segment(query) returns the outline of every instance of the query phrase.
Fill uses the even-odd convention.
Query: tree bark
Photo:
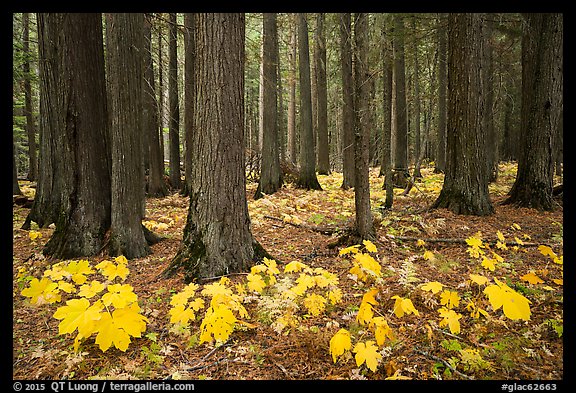
[[[298,47],[300,90],[300,171],[297,186],[301,188],[320,190],[322,189],[316,177],[316,159],[314,149],[314,140],[312,114],[311,81],[310,76],[310,58],[309,53],[308,30],[306,19],[306,14],[298,13]]]
[[[41,228],[55,222],[56,229],[42,251],[47,255],[61,259],[96,255],[102,248],[105,234],[110,226],[110,146],[107,113],[101,14],[37,14],[39,44],[40,72],[40,133],[41,137],[40,168],[36,198],[24,226],[29,227],[31,221],[35,221]]]
[[[12,161],[13,169],[12,173],[13,175],[13,195],[23,195],[19,186],[17,169],[15,155],[15,146],[13,142],[13,163]]]
[[[486,176],[485,135],[482,125],[484,98],[481,70],[484,41],[482,28],[484,19],[482,14],[450,14],[448,18],[448,93],[447,158],[444,184],[439,196],[432,207],[439,208],[446,208],[457,214],[465,214],[482,216],[492,214],[494,210],[488,191],[488,177]]]
[[[519,153],[517,177],[505,203],[548,211],[553,210],[552,190],[553,186],[554,162],[553,150],[556,133],[563,106],[563,14],[551,14],[533,13],[524,15],[525,21],[522,43],[522,97],[521,120],[523,136]]]
[[[109,82],[112,140],[112,180],[111,184],[112,194],[111,230],[109,246],[110,255],[123,255],[129,259],[142,257],[150,252],[144,233],[142,222],[144,214],[144,187],[145,183],[143,163],[139,154],[142,144],[141,132],[142,124],[142,99],[143,39],[144,13],[112,13],[106,15],[107,60],[110,68]]]
[[[263,28],[263,81],[262,118],[263,133],[262,136],[260,180],[253,199],[259,199],[265,194],[273,194],[282,186],[282,176],[280,168],[278,137],[278,127],[277,116],[278,112],[277,101],[277,50],[278,40],[277,33],[276,14],[272,13],[264,13]]]
[[[434,173],[444,173],[446,166],[446,132],[447,104],[446,100],[447,94],[447,39],[446,16],[440,13],[437,25],[439,61],[438,66],[438,119],[437,142],[437,148]]]
[[[182,247],[163,274],[168,277],[181,269],[185,270],[185,280],[212,277],[230,273],[248,271],[254,261],[266,253],[251,235],[246,195],[244,163],[244,50],[245,18],[243,14],[198,13],[196,17],[196,82],[194,129],[192,156],[192,186],[190,192],[190,204]]]
[[[169,91],[169,134],[170,156],[170,183],[173,189],[178,190],[181,186],[180,159],[180,138],[179,134],[180,120],[179,109],[178,84],[177,35],[178,31],[176,13],[170,13],[169,16]]]
[[[355,171],[354,166],[354,110],[352,70],[352,45],[351,22],[351,13],[342,13],[340,16],[340,42],[341,64],[342,90],[343,105],[342,108],[342,132],[343,182],[340,188],[347,189],[354,187],[354,175]]]
[[[354,124],[355,138],[355,185],[354,189],[355,199],[355,227],[361,239],[371,239],[375,238],[375,232],[371,210],[370,199],[369,166],[369,145],[370,135],[368,125],[370,90],[370,77],[368,63],[368,16],[364,13],[355,14],[354,31],[355,48],[354,53],[354,76],[355,120]]]
[[[149,171],[147,185],[148,195],[155,197],[161,197],[167,195],[167,190],[164,181],[164,165],[160,142],[160,126],[158,114],[159,110],[155,95],[155,84],[152,55],[151,34],[152,21],[147,16],[144,21],[144,49],[143,53],[144,59],[143,100],[143,111],[145,132],[148,136],[148,145],[150,160]]]
[[[29,27],[30,23],[29,18],[29,13],[23,13],[23,17],[22,21],[23,25],[23,51],[25,56],[25,60],[23,65],[24,81],[24,87],[25,101],[24,112],[26,119],[26,129],[28,141],[29,168],[27,178],[28,180],[33,181],[37,180],[38,172],[37,147],[35,133],[36,135],[35,129],[32,105],[32,92],[30,62],[31,51],[30,50],[30,44]]]
[[[382,148],[381,167],[380,174],[385,176],[383,186],[386,191],[386,196],[384,208],[389,210],[393,204],[392,160],[391,154],[392,108],[392,88],[393,74],[392,51],[392,45],[390,37],[389,18],[383,18],[382,30],[381,47],[382,65],[383,71],[382,75],[383,89],[383,115]]]
[[[327,95],[326,58],[326,39],[324,29],[325,17],[325,13],[318,13],[317,18],[315,42],[315,53],[317,89],[317,138],[318,174],[327,175],[330,173],[329,147],[328,132],[328,118]]]
[[[192,185],[192,155],[194,132],[194,117],[195,87],[196,83],[195,78],[195,39],[195,15],[192,13],[184,13],[185,37],[184,43],[185,47],[185,82],[184,86],[185,92],[184,112],[185,124],[184,136],[185,144],[184,160],[185,172],[185,183],[183,189],[183,194],[188,196]]]
[[[287,150],[287,156],[289,161],[293,164],[297,163],[296,117],[296,100],[297,48],[297,24],[295,17],[291,19],[291,32],[289,56],[289,83],[288,110]]]
[[[412,27],[413,35],[412,44],[414,67],[413,81],[414,85],[414,124],[415,122],[414,133],[415,144],[414,147],[414,161],[415,159],[413,177],[414,179],[422,177],[420,169],[421,158],[420,160],[421,152],[421,111],[420,78],[420,72],[418,51],[416,21],[414,15],[412,18]]]
[[[396,95],[395,99],[396,105],[396,117],[395,154],[393,179],[394,186],[400,188],[405,188],[407,184],[407,180],[409,176],[408,169],[408,124],[406,94],[405,64],[404,35],[404,16],[396,14],[394,17],[394,68]]]

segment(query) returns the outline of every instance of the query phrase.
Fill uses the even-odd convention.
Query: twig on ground
[[[442,363],[448,368],[455,374],[458,375],[463,378],[470,380],[474,380],[474,378],[468,375],[464,374],[457,370],[445,360],[429,353],[418,349],[413,349],[413,351],[417,353],[430,358],[431,359]]]

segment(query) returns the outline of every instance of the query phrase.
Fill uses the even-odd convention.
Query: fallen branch
[[[431,359],[442,363],[454,373],[462,377],[463,378],[470,380],[474,380],[474,378],[468,375],[464,374],[457,370],[451,365],[446,361],[443,359],[424,351],[421,351],[417,349],[413,349],[413,351],[422,355],[430,358]]]
[[[344,230],[340,228],[321,227],[317,226],[312,226],[304,224],[299,224],[284,220],[280,218],[266,215],[265,214],[264,218],[281,222],[291,225],[298,228],[305,229],[320,233],[326,235],[331,235],[335,233],[341,232]]]
[[[457,238],[428,238],[405,236],[398,236],[389,234],[385,236],[395,240],[408,241],[415,241],[422,240],[429,243],[442,243],[463,244],[467,244],[465,239]],[[544,242],[540,243],[526,242],[519,243],[515,241],[510,242],[502,242],[508,246],[536,247],[542,245],[550,245]],[[491,245],[495,245],[499,240],[487,240],[482,242]]]

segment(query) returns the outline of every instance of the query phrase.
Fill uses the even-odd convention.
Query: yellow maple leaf
[[[373,309],[372,311],[373,306],[378,305],[378,301],[375,299],[375,295],[380,291],[376,288],[373,288],[364,294],[356,318],[358,322],[364,325],[370,322],[374,314]]]
[[[280,272],[278,268],[277,267],[277,263],[275,260],[264,257],[263,260],[263,262],[267,268],[267,274],[270,275],[280,274]]]
[[[426,242],[424,240],[420,239],[418,239],[416,243],[416,245],[420,247],[424,247],[426,244]]]
[[[360,252],[358,250],[360,246],[361,245],[353,245],[340,250],[339,253],[340,256],[345,255],[351,253],[356,253]]]
[[[377,249],[375,245],[369,240],[363,240],[363,244],[368,252],[375,253],[377,252]]]
[[[553,279],[552,281],[558,285],[563,286],[563,279]]]
[[[77,284],[84,284],[87,279],[86,275],[94,273],[94,270],[92,269],[88,260],[80,260],[76,261],[72,261],[67,264],[63,269],[68,272],[71,276],[72,280]]]
[[[409,298],[402,298],[396,295],[391,298],[395,300],[394,308],[393,310],[396,316],[400,318],[405,314],[409,314],[413,313],[417,316],[419,316],[419,312],[414,306],[412,302]]]
[[[549,246],[544,245],[540,245],[539,244],[538,249],[542,255],[547,256],[548,256],[553,259],[558,256],[556,254]]]
[[[79,299],[72,299],[67,301],[65,306],[62,306],[57,309],[53,316],[55,319],[62,320],[59,324],[59,335],[73,333],[77,328],[82,337],[88,337],[95,331],[96,323],[103,315],[101,312],[103,308],[102,303],[98,301],[91,305],[89,301],[85,298],[81,298]]]
[[[175,323],[173,324],[179,323],[183,325],[187,325],[189,321],[195,319],[195,313],[191,308],[187,307],[183,304],[179,304],[169,310],[170,318],[170,323]]]
[[[40,280],[34,278],[30,281],[29,286],[21,291],[21,295],[31,298],[30,302],[34,305],[40,305],[48,303],[52,303],[57,302],[61,300],[61,296],[58,292],[58,284],[45,277]]]
[[[411,378],[400,374],[400,369],[399,369],[395,371],[393,375],[385,378],[385,380],[411,380]]]
[[[465,240],[467,244],[471,247],[482,248],[484,248],[484,246],[479,234],[478,232],[477,236],[471,236],[466,239]]]
[[[394,339],[394,335],[392,330],[389,326],[387,322],[384,317],[374,317],[370,322],[369,327],[373,329],[377,344],[380,346],[384,344],[386,338],[392,340]]]
[[[440,298],[440,302],[442,305],[446,305],[448,309],[450,309],[458,306],[459,304],[460,298],[457,292],[454,291],[444,290],[441,295]]]
[[[484,256],[482,261],[481,266],[491,271],[495,271],[495,267],[496,259],[492,259],[485,256]]]
[[[436,258],[433,252],[428,250],[426,250],[423,255],[423,259],[430,261],[434,261]]]
[[[514,222],[511,226],[511,229],[516,230],[521,230],[521,226],[519,224],[515,223]]]
[[[351,350],[351,341],[350,332],[345,329],[341,328],[330,340],[329,352],[332,356],[334,364],[336,362],[338,357],[342,355],[347,350]]]
[[[133,291],[133,287],[129,284],[112,284],[107,287],[108,292],[103,295],[101,299],[106,306],[112,305],[116,308],[122,308],[138,300],[137,295]]]
[[[42,238],[42,233],[38,231],[31,230],[30,232],[29,230],[29,236],[30,240],[35,241],[37,239]]]
[[[532,272],[530,272],[526,274],[522,276],[521,275],[521,279],[528,282],[533,285],[542,283],[544,282],[542,279]]]
[[[349,271],[353,274],[356,274],[361,280],[366,281],[370,276],[381,277],[381,266],[371,255],[362,253],[358,253],[354,255],[355,266]]]
[[[505,238],[501,231],[499,230],[495,233],[497,234],[497,238],[502,242],[505,242]]]
[[[448,326],[452,334],[460,334],[460,326],[459,319],[463,316],[453,310],[441,307],[438,311],[442,319],[439,323],[439,327]]]
[[[343,295],[341,289],[339,288],[335,288],[328,292],[328,299],[330,300],[331,304],[335,305],[341,301]]]
[[[286,265],[284,269],[285,274],[286,273],[293,272],[298,272],[304,269],[308,268],[308,265],[298,261],[292,261]]]
[[[303,303],[309,312],[314,316],[318,316],[325,310],[326,300],[323,296],[312,293],[305,298]]]
[[[374,372],[377,370],[378,363],[382,356],[379,352],[377,347],[373,341],[369,340],[365,342],[367,343],[359,342],[355,345],[353,351],[356,355],[355,358],[357,366],[361,366],[364,362],[368,368]]]
[[[484,289],[484,293],[488,296],[488,299],[494,310],[498,310],[501,306],[505,315],[512,320],[516,320],[520,319],[525,320],[530,320],[531,313],[529,304],[531,303],[529,300],[495,278],[496,284],[488,286]]]
[[[266,286],[266,284],[262,277],[258,274],[253,274],[251,273],[247,275],[248,284],[247,284],[249,289],[260,293],[263,291]]]
[[[433,282],[429,282],[420,286],[421,289],[427,291],[431,292],[434,294],[435,294],[441,291],[443,287],[443,284],[439,282],[435,281]]]
[[[113,344],[118,349],[124,352],[126,351],[131,341],[130,336],[125,330],[120,327],[109,313],[105,312],[102,315],[99,325],[98,333],[96,337],[95,342],[103,352],[107,351],[111,346]]]
[[[115,277],[119,277],[124,281],[130,272],[125,263],[120,263],[116,264],[108,260],[104,260],[95,267],[100,270],[103,275],[109,280],[114,280]]]
[[[105,285],[96,280],[92,280],[90,284],[85,284],[81,286],[79,291],[78,294],[79,296],[87,298],[91,298],[102,291],[106,288]]]
[[[200,338],[200,343],[207,342],[211,342],[215,340],[218,342],[223,342],[227,340],[234,329],[234,325],[237,321],[237,319],[229,308],[224,304],[217,304],[219,305],[209,307],[203,320],[200,327],[201,331]]]
[[[471,273],[470,272],[469,276],[471,280],[472,281],[479,285],[484,285],[490,280],[484,276]]]
[[[58,286],[58,290],[60,290],[67,293],[72,293],[76,291],[76,290],[75,286],[71,283],[61,280],[57,282]]]

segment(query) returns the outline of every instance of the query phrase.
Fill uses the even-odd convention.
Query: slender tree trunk
[[[370,197],[369,168],[369,147],[370,133],[368,128],[370,81],[368,62],[368,16],[364,13],[355,14],[354,31],[355,48],[354,53],[354,76],[355,120],[354,124],[355,136],[355,185],[354,189],[355,199],[355,228],[362,239],[372,239],[376,236],[371,212]]]
[[[432,207],[446,208],[457,214],[466,214],[482,216],[492,214],[494,210],[488,191],[488,177],[486,176],[485,135],[482,125],[484,98],[481,69],[484,41],[483,30],[483,14],[450,14],[448,18],[448,99],[447,156],[445,178],[441,192]]]
[[[438,119],[437,142],[437,149],[434,172],[439,173],[444,173],[446,165],[446,122],[447,112],[446,108],[447,86],[447,30],[445,26],[446,22],[445,16],[441,14],[438,19],[438,48],[439,56],[438,81],[439,85],[438,92]]]
[[[287,143],[287,152],[288,160],[295,165],[297,162],[297,151],[296,128],[296,100],[297,56],[297,23],[294,16],[291,20],[291,34],[289,56],[289,87],[288,110],[288,120]]]
[[[422,177],[420,169],[421,158],[421,111],[420,78],[420,72],[417,39],[416,21],[414,16],[412,19],[412,28],[414,36],[413,41],[414,69],[414,102],[415,142],[415,148],[414,152],[415,160],[413,175],[414,179]]]
[[[144,14],[138,13],[129,14],[121,13],[106,14],[107,61],[110,67],[109,85],[109,95],[111,100],[112,168],[112,215],[109,248],[110,255],[124,255],[127,259],[137,258],[147,255],[150,251],[142,226],[144,197],[144,170],[140,154],[142,142],[140,129],[142,128],[142,92],[143,38]]]
[[[395,99],[396,105],[396,117],[395,154],[393,180],[394,186],[400,188],[405,188],[407,184],[408,175],[408,127],[405,72],[404,27],[404,17],[397,14],[394,17],[394,68],[396,95]]]
[[[190,192],[190,204],[182,247],[163,275],[168,276],[183,268],[188,282],[195,278],[207,278],[235,272],[244,272],[249,270],[254,260],[262,257],[265,252],[252,236],[246,196],[244,162],[244,56],[245,19],[243,14],[223,13],[198,13],[196,17],[196,54],[195,71],[196,75],[195,116],[193,147],[192,186]]]
[[[308,36],[308,29],[306,19],[306,14],[298,13],[298,47],[300,90],[300,169],[299,178],[297,184],[300,188],[321,190],[322,189],[317,179],[315,166],[316,158],[314,152],[314,140],[312,116],[312,108],[309,49]]]
[[[496,129],[494,125],[494,68],[493,55],[492,32],[492,23],[489,16],[484,26],[485,30],[486,41],[484,59],[484,65],[482,66],[483,74],[483,83],[486,90],[485,99],[485,108],[483,120],[483,127],[486,133],[487,143],[487,174],[490,182],[496,181],[498,177],[498,170],[499,152],[498,139],[496,133]]]
[[[390,37],[390,18],[383,17],[381,45],[382,66],[383,70],[382,76],[383,86],[383,115],[382,148],[381,167],[380,174],[385,176],[383,186],[386,191],[386,197],[384,207],[386,209],[391,209],[393,202],[392,162],[391,152],[392,126],[392,99],[393,64],[392,43]]]
[[[184,195],[189,195],[192,184],[192,151],[193,147],[192,143],[194,136],[194,118],[195,86],[196,84],[194,72],[195,66],[195,37],[194,33],[195,27],[195,15],[192,13],[184,13],[185,37],[185,82],[184,86],[185,92],[184,112],[185,124],[184,136],[186,149],[184,154],[185,176],[185,184],[183,188]]]
[[[276,56],[277,62],[276,66],[277,78],[277,86],[278,108],[278,114],[277,112],[278,120],[277,119],[278,127],[278,142],[280,162],[286,162],[286,136],[287,132],[286,115],[284,109],[284,97],[282,79],[281,71],[280,50],[280,46],[277,42],[276,49]]]
[[[165,117],[165,102],[164,91],[165,87],[164,78],[163,43],[164,37],[164,32],[162,20],[158,19],[157,30],[158,50],[157,54],[158,60],[158,105],[159,127],[159,136],[161,151],[162,169],[163,177],[165,172],[165,165],[164,160],[166,155],[165,152],[165,143],[164,132],[166,115]],[[162,17],[162,13],[158,13],[159,18],[163,18]]]
[[[101,14],[37,14],[39,46],[40,82],[40,134],[41,138],[40,167],[36,197],[25,225],[29,227],[31,221],[35,221],[41,228],[55,222],[56,229],[44,248],[44,254],[61,259],[95,255],[103,248],[105,234],[110,226],[110,148],[107,113]]]
[[[330,171],[328,128],[327,84],[326,67],[326,39],[324,30],[325,18],[325,13],[318,13],[317,16],[315,47],[316,57],[315,55],[317,82],[317,110],[318,116],[317,139],[318,161],[318,174],[328,175]]]
[[[343,182],[341,188],[348,189],[354,186],[354,178],[355,174],[354,165],[354,110],[352,70],[352,45],[351,22],[351,13],[342,13],[340,16],[340,49],[341,55],[342,89],[343,106],[342,107],[342,136],[343,144],[342,148],[343,164]]]
[[[521,121],[523,136],[519,153],[517,177],[505,203],[548,211],[553,210],[552,190],[553,186],[554,162],[553,148],[555,137],[563,106],[563,14],[553,14],[531,13],[525,15],[525,28],[522,41],[522,98]]]
[[[180,124],[178,90],[178,84],[177,35],[178,31],[176,13],[169,13],[169,30],[170,34],[169,45],[169,105],[170,109],[169,120],[170,167],[170,182],[173,189],[179,189],[181,185],[180,160],[180,145],[179,128]]]
[[[30,23],[29,18],[29,13],[23,13],[23,17],[22,21],[23,25],[23,51],[25,56],[25,60],[23,65],[24,81],[24,87],[25,101],[24,112],[26,119],[26,129],[28,140],[29,169],[27,178],[31,181],[36,181],[38,174],[37,149],[34,120],[32,107],[32,94],[30,60],[29,58],[31,54],[30,47],[30,42],[29,27]]]
[[[280,168],[278,138],[278,128],[277,115],[278,111],[277,102],[277,48],[278,44],[277,31],[276,14],[272,13],[264,13],[263,26],[263,79],[262,122],[263,126],[262,143],[261,151],[262,155],[260,175],[260,181],[254,196],[255,199],[259,199],[265,194],[273,194],[282,186],[282,176]]]
[[[164,166],[160,143],[160,125],[158,115],[158,107],[155,95],[155,84],[152,55],[151,34],[152,21],[147,16],[144,21],[144,49],[143,54],[144,58],[143,101],[144,108],[143,113],[144,117],[143,124],[148,137],[150,161],[148,180],[148,195],[156,197],[161,197],[167,195],[167,191],[163,176],[164,172],[163,170]]]
[[[15,146],[13,142],[13,160],[12,164],[13,166],[13,170],[12,175],[13,173],[13,195],[23,195],[19,186],[17,169],[16,160],[15,155],[16,157],[15,150]]]

